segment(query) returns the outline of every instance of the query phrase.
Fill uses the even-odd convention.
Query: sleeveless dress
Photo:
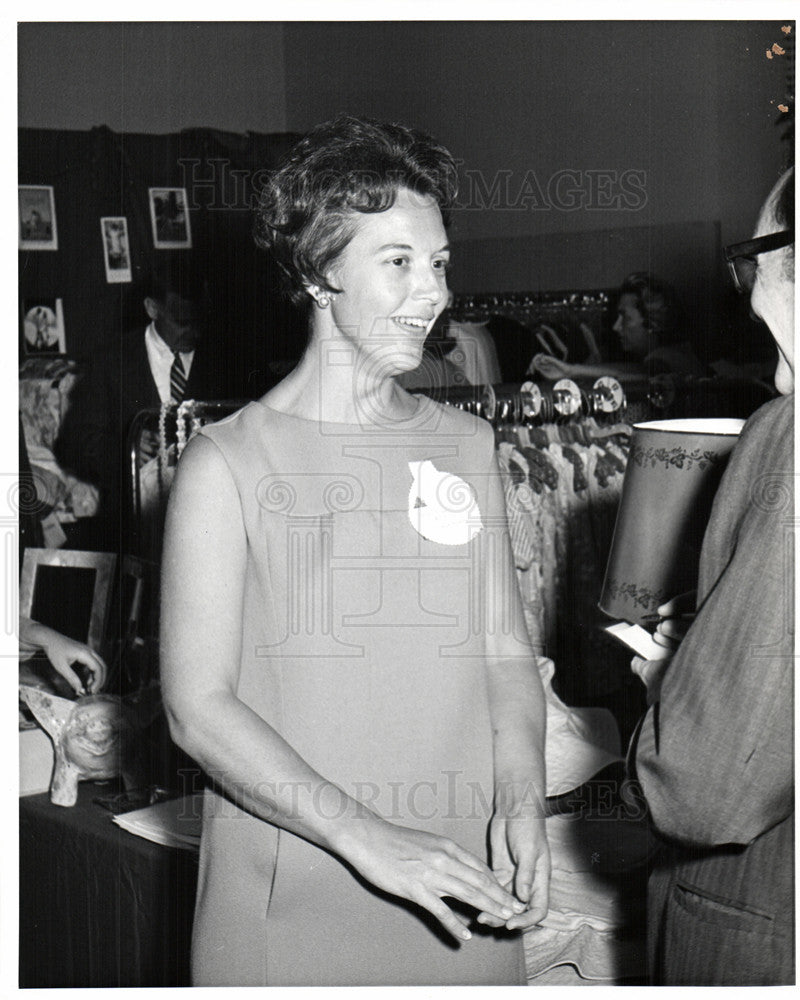
[[[474,417],[422,398],[412,419],[382,427],[324,423],[281,413],[257,401],[201,432],[220,449],[238,490],[247,542],[239,698],[272,726],[316,771],[390,822],[450,837],[486,861],[493,792],[493,749],[486,680],[485,637],[487,629],[501,630],[503,656],[524,657],[535,670],[516,585],[491,427]],[[237,807],[229,798],[208,789],[205,800],[192,954],[193,985],[347,985],[524,984],[525,974],[521,935],[472,924],[473,939],[456,944],[422,908],[372,887],[338,857]]]

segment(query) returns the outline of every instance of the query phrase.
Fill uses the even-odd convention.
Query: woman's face
[[[332,268],[329,276],[333,285],[341,290],[331,301],[332,317],[340,333],[358,349],[359,361],[367,367],[361,371],[372,377],[386,377],[416,368],[422,357],[423,344],[436,319],[446,306],[448,297],[446,278],[449,250],[439,208],[431,198],[400,189],[392,207],[381,213],[357,215],[355,234]]]
[[[632,294],[626,293],[620,296],[618,304],[618,314],[613,329],[618,336],[624,352],[642,358],[648,354],[651,347],[651,337],[645,326],[644,319],[636,304],[636,297]]]

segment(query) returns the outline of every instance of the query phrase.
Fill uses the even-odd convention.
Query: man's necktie
[[[175,352],[173,362],[170,371],[170,395],[173,403],[178,404],[183,402],[186,390],[187,379],[179,352]]]

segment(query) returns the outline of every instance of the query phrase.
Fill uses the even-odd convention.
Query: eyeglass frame
[[[723,251],[730,272],[737,291],[749,294],[753,288],[746,288],[741,281],[736,268],[736,259],[746,259],[750,260],[763,253],[781,249],[794,243],[794,229],[792,228],[726,246]]]

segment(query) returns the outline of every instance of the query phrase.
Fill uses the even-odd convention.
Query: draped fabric
[[[569,704],[593,704],[620,687],[628,672],[627,659],[597,627],[607,621],[597,607],[620,495],[631,433],[629,424],[600,425],[591,417],[579,423],[526,428],[521,426],[501,427],[496,430],[499,465],[503,474],[510,530],[525,614],[532,641],[556,664],[556,689]]]
[[[632,427],[623,423],[603,427],[589,417],[582,422],[531,428],[513,426],[496,429],[498,461],[503,479],[511,540],[528,631],[538,652],[549,658],[539,660],[546,695],[548,795],[598,771],[619,749],[619,734],[612,716],[602,708],[569,708],[574,704],[597,705],[630,678],[629,655],[616,649],[598,627],[607,621],[597,608],[629,447]],[[552,857],[550,910],[542,925],[527,932],[524,940],[529,984],[542,985],[561,982],[565,969],[572,969],[575,982],[608,984],[644,981],[644,938],[634,925],[641,922],[645,895],[646,868],[642,867],[615,878],[595,870],[593,845],[573,818],[554,816],[546,821]]]
[[[76,366],[70,359],[60,358],[29,359],[20,370],[19,389],[19,422],[27,466],[23,497],[20,515],[34,513],[41,543],[50,548],[62,547],[68,540],[63,527],[74,525],[78,519],[91,518],[97,511],[99,500],[98,489],[60,466],[53,452],[63,417],[70,404],[70,395],[77,379]]]

